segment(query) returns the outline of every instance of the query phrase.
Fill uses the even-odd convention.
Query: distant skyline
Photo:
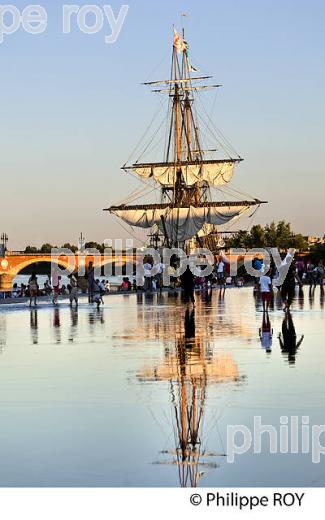
[[[324,33],[325,3],[320,0],[303,1],[235,0],[148,3],[143,0],[97,3],[98,7],[110,3],[116,16],[123,2],[130,7],[116,44],[104,44],[105,29],[97,35],[84,35],[73,27],[70,35],[62,34],[62,2],[40,1],[48,13],[48,28],[42,35],[32,36],[20,31],[7,37],[0,47],[1,81],[1,208],[0,231],[9,235],[9,248],[19,249],[29,245],[76,243],[81,230],[87,239],[102,242],[107,238],[127,237],[126,229],[102,209],[127,197],[138,185],[136,180],[126,175],[120,168],[127,160],[160,103],[157,97],[140,84],[144,81],[168,76],[173,23],[181,29],[181,12],[188,13],[184,22],[192,56],[202,72],[213,74],[215,82],[223,85],[215,100],[207,95],[206,108],[213,111],[213,120],[244,159],[235,174],[234,185],[247,193],[268,201],[253,218],[240,220],[234,229],[285,219],[291,223],[293,230],[308,235],[324,236],[324,209],[325,179],[322,161],[325,113],[324,97],[325,83],[325,38]],[[16,1],[15,5],[20,9],[32,2]]]

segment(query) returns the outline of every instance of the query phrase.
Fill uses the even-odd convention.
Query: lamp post
[[[83,252],[85,244],[85,239],[82,232],[81,232],[80,236],[78,240],[78,250],[81,252]]]
[[[7,250],[8,236],[6,233],[2,233],[1,238],[1,242],[2,248],[4,252]]]

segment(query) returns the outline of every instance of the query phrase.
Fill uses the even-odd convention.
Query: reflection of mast
[[[185,330],[181,337],[177,338],[174,350],[166,349],[165,354],[164,364],[157,366],[143,369],[138,375],[140,380],[169,381],[173,407],[175,450],[161,452],[173,456],[172,460],[160,460],[158,464],[174,464],[178,466],[179,480],[182,487],[190,486],[195,487],[202,474],[199,468],[217,468],[216,461],[209,462],[204,459],[225,454],[210,453],[206,452],[202,445],[204,411],[208,384],[219,383],[230,380],[235,382],[239,379],[237,367],[231,355],[226,353],[214,356],[208,344],[204,343],[200,337],[196,337],[195,328],[195,320],[194,309],[190,312],[187,308],[184,325]]]
[[[200,462],[201,448],[200,428],[203,417],[206,394],[207,377],[204,369],[201,375],[194,375],[188,376],[186,366],[191,357],[190,352],[186,349],[196,347],[200,350],[200,345],[195,343],[195,318],[193,309],[191,313],[187,310],[185,317],[185,333],[184,338],[178,340],[176,348],[177,354],[179,361],[179,377],[176,384],[178,388],[175,390],[173,381],[171,379],[171,391],[177,429],[177,436],[175,436],[176,449],[175,453],[179,470],[179,479],[182,487],[186,487],[189,483],[191,487],[195,487],[200,476],[199,469],[199,465],[207,465],[211,467],[216,467],[215,463]],[[178,390],[178,403],[176,396]]]

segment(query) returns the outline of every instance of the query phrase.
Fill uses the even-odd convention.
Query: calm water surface
[[[279,431],[281,416],[309,416],[311,424],[325,424],[324,402],[325,388],[324,300],[317,289],[311,296],[308,289],[293,302],[292,315],[297,343],[303,338],[299,348],[295,349],[292,341],[281,350],[278,334],[282,331],[284,314],[278,301],[270,312],[273,339],[271,348],[262,347],[258,331],[263,319],[260,302],[254,299],[251,288],[228,289],[224,297],[216,289],[209,293],[197,293],[196,311],[186,310],[178,295],[164,294],[146,298],[141,295],[114,295],[107,297],[103,308],[97,310],[82,300],[77,312],[64,303],[54,309],[50,304],[40,304],[37,310],[19,306],[0,306],[0,486],[257,486],[321,486],[325,485],[325,463],[313,464],[309,454],[269,454],[266,435],[262,444],[262,453],[253,455],[252,450],[235,458],[234,464],[227,463],[227,424],[241,424],[251,428],[254,416],[261,416],[262,424],[272,424]]]

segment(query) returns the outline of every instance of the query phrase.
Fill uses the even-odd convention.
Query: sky
[[[28,35],[23,28],[5,37],[0,47],[0,97],[1,137],[0,232],[8,233],[10,249],[21,249],[28,245],[76,243],[81,230],[88,240],[103,241],[108,238],[127,237],[127,231],[102,208],[119,202],[140,185],[119,169],[127,160],[160,103],[158,97],[140,84],[145,80],[168,77],[172,40],[172,26],[180,27],[184,23],[192,57],[203,73],[209,72],[222,86],[215,100],[207,96],[206,105],[215,122],[244,159],[235,175],[234,184],[252,195],[270,201],[251,218],[236,225],[245,230],[249,225],[283,219],[291,222],[294,231],[322,236],[325,232],[323,203],[325,191],[323,156],[324,143],[325,39],[324,33],[325,3],[320,0],[221,0],[148,2],[143,0],[128,0],[129,9],[116,43],[106,44],[104,38],[112,32],[106,19],[101,32],[91,35],[81,33],[73,17],[70,34],[62,34],[62,1],[37,0],[48,13],[48,26],[44,34]],[[110,4],[116,17],[123,4],[115,1]],[[21,11],[29,2],[15,0],[11,2]],[[101,7],[108,3],[91,1]],[[182,11],[188,15],[181,19]]]

